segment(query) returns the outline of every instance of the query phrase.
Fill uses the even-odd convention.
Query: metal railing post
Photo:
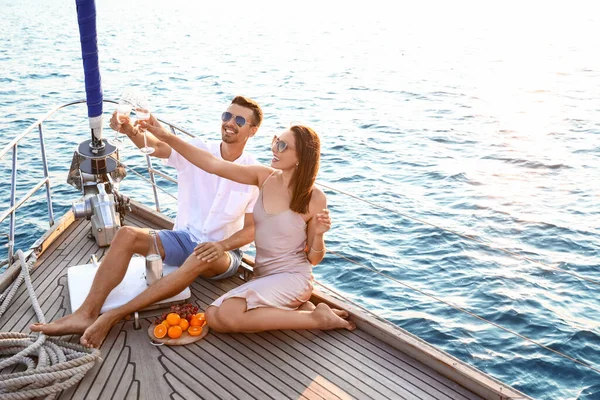
[[[45,145],[43,135],[43,130],[41,122],[38,127],[39,131],[40,143],[43,165],[46,189],[46,194],[48,209],[49,222],[50,226],[54,226],[54,220],[52,203],[51,198],[51,192],[48,168],[45,149]]]
[[[17,164],[17,144],[15,143],[13,147],[12,171],[11,176],[11,191],[10,206],[12,209],[15,205],[16,193],[16,186]],[[15,219],[16,213],[16,209],[13,209],[10,218],[9,234],[8,249],[8,258],[9,264],[12,263],[14,246]]]

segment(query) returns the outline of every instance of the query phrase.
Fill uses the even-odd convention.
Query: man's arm
[[[255,227],[253,213],[246,213],[244,219],[244,224],[243,228],[228,238],[222,240],[217,242],[211,242],[201,243],[194,249],[194,253],[198,259],[207,262],[215,261],[227,251],[239,248],[254,241]]]

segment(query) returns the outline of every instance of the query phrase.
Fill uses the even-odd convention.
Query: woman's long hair
[[[315,131],[308,127],[299,125],[295,125],[290,128],[294,135],[296,146],[296,152],[298,159],[298,165],[290,183],[293,190],[290,208],[293,211],[302,214],[306,214],[308,210],[313,188],[319,168],[320,154],[320,140]]]

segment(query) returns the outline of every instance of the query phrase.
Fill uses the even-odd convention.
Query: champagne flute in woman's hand
[[[135,90],[128,88],[124,90],[117,106],[117,121],[122,124],[121,116],[126,116],[128,117],[132,109],[132,105],[135,104]],[[124,142],[118,137],[119,131],[118,129],[115,134],[115,138],[108,141],[110,143],[118,148],[122,147]]]
[[[138,99],[137,104],[135,109],[136,115],[138,120],[145,121],[149,120],[150,116],[150,107],[148,99],[145,95],[141,95]],[[144,147],[141,148],[140,151],[145,154],[152,154],[155,150],[154,148],[147,145],[146,129],[143,130],[144,140]]]

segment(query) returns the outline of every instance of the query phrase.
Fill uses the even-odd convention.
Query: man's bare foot
[[[70,334],[82,334],[87,328],[93,324],[96,319],[96,317],[77,311],[74,313],[66,316],[50,323],[44,324],[37,323],[29,326],[30,330],[36,332],[42,332],[47,335],[52,336],[60,336]]]
[[[87,328],[80,339],[80,344],[89,348],[100,348],[103,342],[110,331],[112,327],[119,319],[115,320],[110,311],[97,318],[93,324]]]
[[[348,314],[345,310],[332,310],[327,304],[323,303],[318,303],[313,313],[316,315],[319,320],[321,325],[318,329],[324,330],[331,329],[338,329],[342,328],[350,330],[354,330],[356,326],[352,321],[348,321],[338,314],[340,313],[346,316],[347,318]]]

